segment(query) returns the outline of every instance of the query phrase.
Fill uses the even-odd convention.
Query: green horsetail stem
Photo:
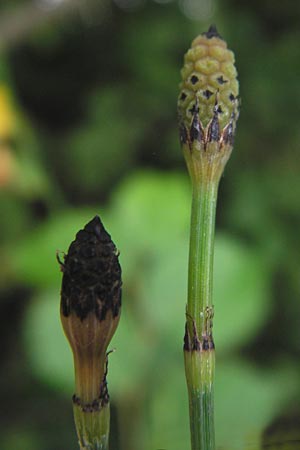
[[[110,416],[109,397],[107,386],[107,348],[117,327],[120,318],[121,300],[121,268],[118,261],[118,253],[114,244],[97,215],[84,228],[77,233],[76,238],[71,244],[63,262],[60,262],[63,275],[61,293],[61,320],[64,331],[73,352],[75,375],[75,393],[73,397],[73,406],[76,429],[81,450],[108,450]]]
[[[191,442],[192,450],[215,450],[213,389],[215,360],[215,347],[213,337],[213,319],[214,311],[212,295],[215,218],[219,181],[232,151],[239,108],[237,72],[234,63],[234,56],[213,25],[209,30],[196,38],[185,55],[178,101],[178,112],[180,141],[191,179],[193,191],[192,198],[188,282],[188,298],[186,310],[186,328],[184,342],[184,352],[185,368],[189,399]]]

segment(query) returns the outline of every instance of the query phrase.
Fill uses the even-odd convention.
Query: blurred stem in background
[[[213,331],[213,303],[212,298],[214,241],[216,204],[219,181],[232,150],[238,112],[238,85],[234,63],[234,56],[218,33],[215,27],[211,27],[208,31],[194,40],[191,47],[186,54],[182,71],[182,81],[178,104],[180,139],[192,183],[193,192],[191,218],[188,282],[188,299],[186,311],[186,328],[184,342],[184,359],[189,399],[191,442],[192,450],[215,450],[213,386],[215,362]]]

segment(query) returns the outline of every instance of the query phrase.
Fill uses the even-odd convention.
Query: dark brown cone
[[[61,294],[61,320],[64,331],[72,349],[74,359],[75,375],[75,397],[82,410],[90,410],[92,405],[104,406],[109,398],[106,386],[107,362],[107,348],[115,332],[120,318],[121,298],[121,271],[116,248],[99,217],[95,216],[84,228],[77,233],[75,240],[71,243],[68,253],[61,264],[63,275]]]
[[[118,259],[118,252],[110,236],[105,229],[99,217],[95,216],[84,228],[77,233],[76,238],[71,244],[67,254],[62,265],[63,276],[61,294],[61,308],[62,314],[67,318],[72,312],[83,321],[89,313],[94,313],[100,321],[105,320],[107,312],[110,310],[113,317],[118,316],[121,303],[121,268]]]

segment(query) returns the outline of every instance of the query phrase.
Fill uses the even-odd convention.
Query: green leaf
[[[177,173],[167,174],[160,172],[141,172],[135,174],[122,183],[113,195],[110,216],[111,234],[115,237],[117,245],[121,252],[121,262],[125,278],[139,278],[140,274],[145,272],[146,268],[158,262],[160,257],[167,254],[171,257],[176,253],[176,243],[183,238],[187,241],[189,226],[190,190],[188,179]]]
[[[231,351],[248,342],[264,324],[271,310],[271,282],[269,269],[265,261],[258,252],[228,235],[218,234],[216,239],[215,252],[214,283],[214,302],[215,310],[214,331],[216,347],[221,351]]]
[[[276,366],[268,370],[258,370],[254,365],[237,360],[230,360],[225,363],[218,363],[216,372],[215,391],[215,403],[216,417],[215,421],[217,442],[226,448],[239,450],[246,447],[250,444],[254,446],[259,440],[260,433],[281,411],[286,404],[293,399],[298,390],[298,376],[294,368],[288,364]]]
[[[38,377],[51,387],[60,390],[70,397],[73,392],[74,381],[72,355],[70,348],[60,323],[60,314],[59,310],[60,300],[60,292],[58,284],[57,289],[46,291],[36,296],[30,304],[26,312],[23,331],[25,344],[28,355],[28,360],[33,372]]]

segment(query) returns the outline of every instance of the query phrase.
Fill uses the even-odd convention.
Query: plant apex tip
[[[202,33],[202,35],[207,37],[209,39],[216,37],[220,39],[223,39],[221,35],[219,33],[215,24],[211,24],[207,32]]]

